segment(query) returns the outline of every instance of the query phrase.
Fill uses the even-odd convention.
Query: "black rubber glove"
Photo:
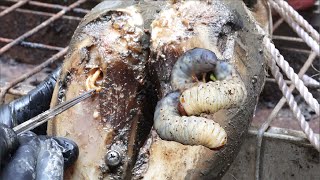
[[[26,121],[35,116],[49,109],[53,91],[58,77],[60,73],[60,68],[58,68],[50,74],[44,81],[26,95],[19,98],[7,104],[0,105],[0,123],[3,123],[7,125],[11,128]],[[36,128],[32,131],[38,134],[42,134],[42,135],[46,134],[46,129],[47,123],[44,124]]]
[[[8,126],[1,123],[0,124],[0,169],[1,169],[6,161],[6,160],[10,158],[10,154],[16,150],[19,144],[17,136],[15,132],[10,128]]]
[[[58,68],[39,85],[25,96],[4,105],[0,105],[0,180],[5,179],[47,179],[63,179],[63,169],[74,163],[78,156],[79,152],[77,145],[73,141],[63,138],[43,136],[38,136],[34,133],[30,132],[17,136],[11,128],[41,113],[49,108],[52,94],[57,78],[60,72],[60,68]],[[38,127],[34,132],[41,134],[46,134],[46,127],[45,123],[42,127]]]
[[[0,179],[15,179],[19,180],[21,179],[25,180],[38,179],[63,179],[63,170],[74,163],[78,156],[79,152],[78,146],[72,141],[65,138],[42,136],[38,136],[31,132],[24,133],[18,136],[8,127],[0,124],[0,143],[1,152],[4,158],[1,161],[3,166],[0,172]],[[6,164],[2,162],[8,162]]]

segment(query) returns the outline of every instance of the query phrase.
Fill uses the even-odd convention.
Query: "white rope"
[[[310,35],[302,28],[289,16],[288,12],[286,12],[284,8],[279,7],[279,5],[273,1],[271,0],[270,3],[272,7],[276,10],[295,31],[306,43],[311,49],[319,55],[320,54],[319,45]],[[317,32],[318,36],[320,35]]]
[[[302,129],[307,136],[308,139],[315,148],[320,152],[320,149],[319,140],[312,130],[309,125],[306,121],[304,117],[301,113],[301,111],[298,106],[296,101],[295,101],[293,96],[289,90],[288,87],[285,82],[282,75],[279,70],[273,58],[272,58],[268,60],[268,65],[270,66],[271,70],[271,71],[277,82],[280,88],[280,89],[287,100],[288,104],[294,115],[299,122],[299,124]],[[264,40],[264,44],[270,42],[270,41],[271,40],[267,41]],[[271,45],[266,44],[265,44],[268,48]],[[266,39],[270,39],[267,37],[263,38]]]
[[[287,61],[286,62],[279,52],[274,46],[268,38],[266,44],[270,46],[271,47],[267,47],[271,50],[271,53],[279,66],[284,71],[287,76],[294,84],[303,97],[306,101],[315,111],[317,115],[320,115],[320,111],[319,104],[316,99],[314,99],[312,95],[299,77],[294,72]],[[298,19],[300,20],[300,24],[304,24],[305,28],[309,28],[310,25],[295,11],[286,3],[282,0],[270,0],[270,4],[277,10],[279,14],[283,16],[283,17],[293,29],[295,29],[298,34],[312,49],[315,52],[319,55],[319,44],[313,39],[296,23],[290,18],[289,14],[297,17],[294,19]],[[319,36],[318,32],[314,32],[315,36]],[[285,10],[289,10],[287,11],[291,13],[286,13]],[[279,4],[277,4],[273,1],[275,1]],[[280,8],[279,5],[282,7],[284,8]],[[311,32],[313,32],[312,29]],[[312,27],[311,28],[314,30]]]
[[[275,47],[268,37],[265,37],[264,39],[264,43],[268,51],[270,51],[271,54],[273,58],[277,63],[279,66],[287,76],[293,83],[296,87],[296,88],[300,93],[307,103],[308,104],[309,104],[312,109],[314,109],[317,115],[320,115],[320,109],[318,101],[316,100],[308,90],[308,89],[304,84],[303,82],[294,71],[290,66],[289,64]]]
[[[320,36],[318,32],[305,20],[302,16],[289,5],[286,1],[282,0],[272,0],[274,1],[278,4],[280,8],[284,9],[285,13],[286,11],[289,16],[290,16],[302,27],[307,31],[309,31],[309,33],[314,40],[318,42],[320,41]]]
[[[310,142],[316,149],[320,152],[319,140],[312,130],[302,114],[292,94],[289,90],[283,78],[283,76],[280,72],[279,68],[276,64],[276,61],[279,65],[294,84],[299,91],[305,99],[308,104],[314,108],[317,114],[319,114],[319,103],[316,101],[300,79],[299,79],[298,75],[294,73],[293,69],[289,66],[288,62],[284,60],[284,58],[276,48],[264,31],[258,24],[257,29],[259,33],[265,35],[263,39],[263,43],[269,53],[272,57],[268,60],[268,64],[274,77],[282,92],[287,101],[288,104],[294,115],[298,121],[300,126]]]

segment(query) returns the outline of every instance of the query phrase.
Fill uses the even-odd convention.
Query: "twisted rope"
[[[257,136],[257,143],[256,156],[256,160],[255,179],[258,180],[260,179],[260,169],[261,155],[261,151],[263,136],[266,130],[267,130],[275,116],[276,116],[286,102],[286,98],[284,97],[282,97],[280,101],[278,103],[274,108],[271,113],[268,117],[266,121],[263,123],[258,131]],[[314,52],[312,52],[309,56],[307,60],[304,64],[302,68],[300,70],[298,74],[299,77],[302,77],[311,65],[314,60],[316,57],[316,53]],[[292,85],[289,87],[290,94],[295,88],[294,84],[290,84]]]
[[[315,111],[317,115],[320,115],[320,110],[318,101],[316,100],[308,90],[308,89],[304,84],[303,82],[294,71],[287,61],[284,58],[280,53],[278,49],[276,49],[273,43],[272,44],[269,38],[265,38],[264,41],[266,47],[270,52],[272,56],[275,60],[279,66],[291,81],[293,82],[297,89],[305,100]]]
[[[279,4],[275,3],[274,1],[270,0],[270,3],[273,8],[279,13],[292,28],[306,43],[311,49],[319,55],[320,54],[319,45],[317,42],[319,38],[319,34],[315,32],[313,36],[315,36],[316,40],[312,38],[309,34],[305,32],[305,30],[298,25],[290,16],[288,12],[287,13],[285,8],[283,8],[279,7]],[[280,0],[276,0],[279,1],[281,1]],[[287,5],[289,6],[288,3]],[[300,17],[302,18],[301,15]],[[284,4],[283,2],[282,4]],[[281,0],[282,1],[284,0]]]
[[[298,24],[294,22],[290,15],[294,17],[297,22],[305,28],[310,30],[311,34],[318,40],[319,39],[319,35],[307,21],[303,19],[303,17],[298,14],[290,5],[282,0],[270,0],[270,3],[287,22],[297,33],[311,48],[315,52],[319,55],[319,44],[306,33]],[[280,67],[286,74],[290,80],[294,83],[296,87],[308,104],[314,109],[317,115],[320,115],[320,111],[319,104],[316,99],[314,99],[312,95],[305,86],[301,79],[295,74],[293,70],[290,66],[287,61],[285,61],[283,57],[271,42],[267,42],[271,51],[271,53]]]
[[[308,90],[303,83],[299,78],[297,74],[295,74],[293,70],[288,63],[276,48],[264,31],[259,25],[255,25],[259,33],[265,35],[263,39],[263,43],[269,53],[272,57],[268,59],[268,64],[275,79],[283,94],[286,99],[291,110],[298,121],[300,126],[305,134],[306,134],[307,138],[314,147],[320,152],[319,140],[312,130],[302,114],[292,94],[289,90],[283,78],[283,76],[280,72],[279,67],[275,64],[277,63],[283,70],[299,91],[309,105],[315,109],[318,116],[319,114],[319,103],[314,99],[312,95]]]
[[[271,72],[274,77],[275,77],[276,81],[280,88],[284,96],[287,100],[288,104],[294,115],[298,121],[300,126],[304,132],[307,136],[308,139],[315,148],[320,152],[320,147],[319,140],[312,130],[309,125],[306,121],[299,108],[296,101],[295,102],[294,97],[289,90],[287,85],[286,84],[280,71],[275,62],[274,58],[268,60],[268,64],[271,68]],[[264,40],[266,47],[270,47],[275,46],[270,42],[269,38],[265,37]],[[272,55],[272,50],[268,49],[270,52]]]
[[[293,111],[294,115],[298,121],[300,126],[313,146],[320,152],[320,142],[318,138],[308,124],[305,119],[297,105],[296,101],[291,93],[295,86],[301,90],[306,90],[305,92],[309,91],[300,80],[289,65],[282,56],[268,37],[264,35],[263,43],[272,56],[273,57],[268,59],[268,64],[271,69],[271,71],[285,98],[282,98],[270,115],[265,123],[260,127],[258,134],[257,142],[256,163],[255,178],[260,180],[260,163],[261,147],[263,134],[269,126],[274,117],[284,104],[285,100],[287,101],[291,110]],[[319,33],[313,29],[313,27],[305,20],[290,6],[282,0],[269,0],[271,5],[275,8],[282,17],[279,22],[281,22],[284,18],[287,22],[310,47],[315,51],[309,57],[307,61],[299,72],[299,76],[302,76],[308,68],[317,54],[319,55],[319,46],[314,40],[314,39],[319,43]],[[292,76],[296,79],[290,87],[289,89],[285,82],[281,73],[275,61],[277,62],[287,75],[289,78],[288,74]],[[315,105],[313,106],[318,116],[320,111],[318,102],[312,96],[305,97],[309,95],[306,93],[304,97],[309,105]],[[261,27],[257,25],[257,29],[259,33],[265,35],[265,33]],[[310,32],[312,38],[306,33],[304,31],[299,25],[300,25]],[[293,20],[288,16],[291,16],[295,19]],[[294,20],[298,22],[298,24],[294,23]],[[278,5],[274,2],[272,1],[276,1]],[[306,99],[311,97],[313,99]]]
[[[282,0],[271,0],[277,3],[279,7],[283,9],[287,14],[288,15],[292,17],[294,21],[295,21],[302,27],[307,31],[309,31],[309,33],[314,40],[318,42],[320,41],[320,37],[318,32],[305,20],[302,16],[289,5],[286,1]]]

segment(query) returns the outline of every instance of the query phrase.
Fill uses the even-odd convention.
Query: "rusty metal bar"
[[[45,7],[55,9],[64,9],[65,7],[65,6],[54,4],[45,3],[41,2],[34,1],[30,1],[29,4],[32,5],[41,7]],[[75,8],[71,10],[74,12],[87,14],[90,11],[85,9],[79,8]]]
[[[78,6],[83,3],[87,1],[88,0],[79,0],[60,11],[56,14],[31,30],[25,33],[11,42],[12,43],[9,43],[0,49],[0,55],[1,55],[15,45],[27,38],[34,34],[51,23],[63,16],[64,14],[77,6]]]
[[[1,17],[11,12],[27,3],[29,0],[21,0],[23,1],[18,1],[13,5],[6,9],[0,12],[0,17]]]
[[[46,12],[37,11],[26,9],[21,9],[19,8],[15,10],[16,12],[27,13],[35,15],[50,16],[56,15],[54,13],[50,13]],[[82,19],[83,18],[72,16],[64,15],[60,18],[66,19],[73,20],[81,21]],[[8,8],[4,6],[0,6],[0,9],[6,9]]]
[[[25,47],[35,48],[37,49],[41,49],[52,50],[59,51],[63,50],[63,47],[60,47],[48,45],[39,43],[35,43],[23,41],[22,40],[19,44]],[[13,41],[13,39],[6,38],[0,37],[0,42],[2,42],[9,43]]]
[[[283,40],[296,42],[300,42],[304,43],[303,39],[295,37],[285,36],[273,35],[272,39],[275,40]]]
[[[314,89],[319,89],[320,87],[320,85],[317,85],[305,83],[306,87]],[[273,78],[266,78],[266,82],[269,82],[276,83],[276,80]],[[294,84],[290,81],[286,80],[286,82],[285,80],[286,84],[290,85]]]
[[[43,2],[33,1],[29,1],[29,3],[28,4],[40,7],[50,8],[52,9],[56,9],[60,10],[65,8],[65,6],[56,4],[45,3]],[[82,8],[76,8],[72,9],[73,12],[82,13],[86,14],[91,10],[87,10]],[[8,0],[10,1],[17,2],[14,0]]]
[[[295,48],[281,47],[277,48],[280,50],[286,50],[294,52],[306,54],[309,54],[313,51],[309,50],[306,50]]]
[[[27,85],[21,84],[17,87],[14,87],[10,89],[9,89],[7,94],[9,94],[17,96],[23,96],[25,95],[35,87],[36,87],[36,85],[32,86],[34,85]]]
[[[25,92],[14,89],[12,89],[12,88],[8,90],[9,93],[13,95],[19,96],[23,96],[27,94],[27,92]]]
[[[39,72],[50,64],[51,64],[63,56],[67,53],[68,47],[65,48],[54,55],[50,58],[27,73],[17,78],[8,84],[3,87],[0,93],[0,104],[2,104],[4,103],[5,95],[8,91],[8,90],[16,85],[21,82],[35,74]]]
[[[274,23],[273,28],[273,32],[285,21],[283,20],[285,19],[281,18],[279,20]]]

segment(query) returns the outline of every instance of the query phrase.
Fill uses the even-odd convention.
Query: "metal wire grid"
[[[25,33],[14,39],[7,38],[0,35],[0,42],[8,44],[0,48],[0,56],[2,55],[14,46],[18,45],[31,48],[59,51],[51,57],[46,60],[41,64],[36,67],[32,70],[10,82],[3,87],[1,87],[0,100],[0,104],[4,102],[4,97],[8,91],[12,93],[21,95],[22,93],[12,90],[11,88],[35,74],[39,72],[50,64],[54,62],[65,55],[67,51],[68,47],[61,47],[44,44],[25,41],[25,39],[37,33],[42,29],[53,23],[55,21],[63,17],[73,20],[81,20],[81,18],[74,16],[67,16],[66,13],[71,11],[83,16],[90,11],[86,9],[80,8],[78,7],[88,0],[78,0],[67,6],[63,6],[58,4],[53,4],[36,1],[26,0],[22,0],[18,1],[14,0],[5,0],[10,3],[15,3],[10,6],[0,6],[1,11],[0,14],[0,18],[5,18],[4,16],[14,11],[25,12],[36,15],[44,15],[49,16],[49,18],[33,28],[25,32]],[[55,10],[60,10],[57,14],[45,12],[26,9],[22,8],[25,5],[33,6],[39,8],[45,8]]]
[[[4,97],[8,92],[12,94],[22,95],[24,94],[11,88],[13,87],[35,74],[36,74],[49,65],[62,57],[66,54],[68,47],[62,47],[39,43],[25,41],[25,39],[33,35],[62,17],[67,19],[79,21],[90,10],[81,8],[79,6],[88,0],[78,0],[66,6],[29,0],[7,0],[5,1],[11,3],[11,6],[0,6],[0,18],[5,18],[6,15],[15,11],[28,13],[36,15],[44,15],[49,17],[49,18],[25,33],[14,39],[3,37],[6,34],[0,34],[0,42],[7,44],[0,48],[0,56],[6,53],[8,50],[17,45],[30,48],[50,50],[57,51],[57,53],[44,61],[32,70],[8,83],[3,87],[1,87],[0,100],[0,104],[4,102]],[[272,121],[285,103],[285,100],[280,100],[278,104],[259,130],[257,135],[258,139],[257,143],[256,166],[256,178],[259,179],[261,152],[261,146],[263,134],[266,132]],[[299,75],[303,76],[317,56],[311,51],[294,48],[286,48],[286,50],[294,51],[305,54],[310,54],[304,65],[301,69]],[[273,40],[286,40],[294,43],[299,42],[303,42],[302,38],[274,35]],[[54,10],[61,10],[57,13],[55,13],[32,10],[24,8],[25,5],[41,8],[46,8]],[[273,32],[285,21],[281,18],[273,23]],[[276,81],[272,78],[267,78],[267,83],[273,83]],[[73,12],[78,14],[78,16],[66,15],[67,12]],[[310,85],[306,84],[309,88],[319,88],[319,86]],[[289,81],[286,83],[290,84],[292,82]]]

